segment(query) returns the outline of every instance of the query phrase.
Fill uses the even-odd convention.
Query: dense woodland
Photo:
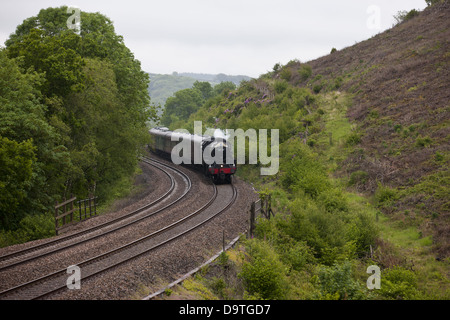
[[[38,15],[24,20],[6,42],[6,48],[0,49],[0,226],[2,245],[25,241],[54,234],[53,220],[50,211],[55,202],[72,194],[81,199],[94,192],[104,202],[120,194],[127,186],[137,167],[139,150],[148,139],[145,122],[155,117],[155,109],[151,107],[148,92],[149,78],[128,48],[124,45],[123,38],[115,33],[111,20],[100,13],[81,12],[81,30],[79,34],[67,27],[67,7],[42,9]]]

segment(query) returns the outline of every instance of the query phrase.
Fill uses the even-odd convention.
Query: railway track
[[[215,187],[217,186],[213,185],[214,191],[213,195],[209,201],[200,208],[192,212],[180,219],[166,226],[128,243],[75,264],[81,269],[81,277],[83,281],[144,255],[180,237],[204,224],[230,207],[234,202],[236,198],[236,188],[232,185]],[[44,298],[52,294],[61,290],[67,289],[67,267],[29,281],[0,292],[0,299],[37,299]],[[191,187],[190,179],[186,176],[187,185],[183,194],[178,200],[171,200],[167,206],[171,206],[176,203],[190,191]],[[172,180],[171,188],[160,198],[151,203],[153,204],[164,201],[166,195],[174,191],[173,184],[174,180]],[[41,254],[46,256],[67,249],[67,246],[63,246],[56,249],[51,249],[51,253],[47,251]],[[33,257],[28,257],[26,262],[14,262],[14,264],[29,263],[43,256],[34,254]],[[166,166],[166,170],[175,170],[175,169],[155,160],[143,159],[144,162],[151,162],[158,163],[159,166]],[[217,206],[212,206],[218,197],[223,202]],[[163,207],[151,212],[152,215],[163,210],[168,207]],[[109,233],[117,231],[118,227],[105,231]],[[148,215],[145,215],[138,219],[141,220]],[[146,211],[142,207],[139,212]],[[102,235],[95,235],[96,238]],[[15,268],[13,266],[5,268]],[[2,271],[0,270],[0,280]],[[70,245],[79,245],[80,243]]]
[[[106,222],[81,231],[76,233],[67,235],[50,241],[45,243],[34,246],[0,256],[0,272],[2,271],[58,252],[93,240],[124,228],[141,221],[175,204],[185,197],[190,190],[192,185],[191,181],[188,176],[181,171],[175,168],[170,168],[181,175],[187,182],[187,186],[182,194],[166,205],[156,210],[148,211],[153,208],[159,203],[171,196],[174,192],[176,183],[174,178],[160,167],[165,164],[156,160],[147,158],[142,161],[160,170],[170,179],[170,188],[161,196],[155,200],[143,206],[138,209]],[[145,211],[145,214],[139,217],[135,216]]]

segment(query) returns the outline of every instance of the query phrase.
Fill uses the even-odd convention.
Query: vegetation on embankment
[[[249,82],[223,96],[210,99],[186,121],[172,124],[172,129],[183,127],[192,130],[194,120],[202,120],[205,127],[280,130],[280,170],[276,176],[261,177],[258,165],[239,166],[239,175],[253,183],[261,193],[272,195],[275,218],[268,220],[260,219],[253,239],[243,240],[239,246],[220,261],[191,280],[185,288],[202,288],[202,297],[266,299],[450,299],[449,278],[448,204],[449,194],[448,171],[448,102],[449,82],[443,76],[449,65],[449,11],[446,4],[437,4],[373,38],[306,64],[293,60],[284,66],[275,65],[273,71]],[[366,271],[371,264],[381,268],[381,289],[369,290],[365,284],[369,276]]]

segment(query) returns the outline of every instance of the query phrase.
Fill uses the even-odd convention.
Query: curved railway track
[[[67,235],[41,244],[0,256],[0,272],[5,270],[63,250],[79,245],[125,228],[131,225],[139,222],[162,211],[178,202],[185,197],[192,187],[191,179],[181,171],[175,168],[170,168],[181,175],[187,182],[187,186],[182,194],[170,203],[156,210],[148,212],[140,217],[136,217],[137,214],[148,211],[173,194],[176,183],[174,178],[160,167],[163,166],[168,167],[161,162],[156,160],[147,158],[142,161],[160,170],[170,179],[171,184],[169,189],[161,196],[155,200],[143,206],[138,209],[106,222],[80,231],[76,233]],[[69,241],[82,237],[84,238],[71,243]],[[110,226],[114,226],[110,229],[105,229]],[[96,234],[92,234],[99,230],[101,231]],[[49,249],[44,252],[39,251]],[[127,219],[132,220],[127,222]]]
[[[75,264],[81,268],[81,277],[83,281],[144,255],[170,242],[203,225],[230,207],[236,199],[237,193],[233,184],[216,187],[213,183],[214,192],[210,200],[201,207],[178,220],[168,225],[135,240]],[[0,299],[39,299],[50,295],[67,287],[67,268],[64,268],[0,292]],[[51,254],[55,254],[68,248],[118,230],[126,227],[150,216],[162,211],[168,207],[172,206],[186,196],[192,185],[189,177],[177,169],[152,159],[143,159],[144,162],[152,162],[153,166],[162,166],[167,170],[183,174],[187,183],[182,195],[168,204],[125,224],[103,232],[98,235],[91,236],[88,240],[83,239],[74,244],[65,245],[9,264],[3,269],[12,268],[17,265],[32,261]],[[161,197],[149,204],[127,215],[128,218],[145,211],[156,204],[167,200],[167,195],[173,193],[175,181],[172,176],[170,189]],[[100,225],[83,231],[83,235],[99,230]],[[119,221],[115,221],[106,223],[109,227]],[[20,256],[26,256],[30,251],[20,253]],[[78,235],[71,235],[71,239],[82,236]],[[62,242],[69,241],[64,237]],[[0,268],[0,280],[2,270]],[[219,197],[220,201],[216,201]],[[9,257],[17,257],[17,255]]]

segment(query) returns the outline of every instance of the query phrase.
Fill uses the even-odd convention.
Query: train
[[[233,156],[233,149],[224,137],[216,137],[210,136],[176,132],[171,131],[165,127],[156,127],[148,130],[152,138],[149,144],[149,148],[152,152],[170,159],[176,164],[182,164],[197,168],[202,171],[205,176],[211,179],[216,184],[232,183],[232,177],[236,172],[237,168],[236,161]],[[174,162],[173,155],[173,150],[177,159]]]

